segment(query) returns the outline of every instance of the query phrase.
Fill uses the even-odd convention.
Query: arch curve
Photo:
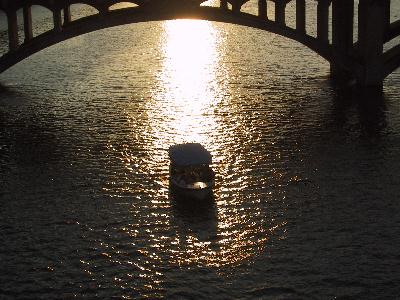
[[[199,19],[240,25],[263,30],[294,40],[304,45],[322,57],[329,62],[334,61],[345,68],[348,64],[346,57],[333,49],[331,45],[323,43],[316,38],[299,32],[292,28],[280,25],[275,22],[262,19],[254,15],[246,13],[235,13],[215,7],[203,6],[181,9],[162,9],[149,12],[149,8],[141,6],[109,11],[106,15],[96,14],[78,19],[69,23],[59,31],[50,31],[36,37],[27,43],[22,44],[18,49],[7,53],[0,58],[0,73],[33,54],[53,45],[71,38],[91,32],[111,27],[135,23],[150,21],[158,21],[187,18],[192,19]],[[68,4],[88,4],[96,0],[73,0]],[[114,4],[118,1],[112,1]]]

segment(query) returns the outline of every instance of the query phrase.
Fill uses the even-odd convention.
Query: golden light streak
[[[162,94],[157,96],[157,100],[162,107],[168,119],[164,126],[175,134],[175,142],[190,142],[194,141],[207,144],[207,136],[216,124],[212,115],[207,113],[216,101],[218,89],[215,76],[218,63],[218,34],[211,22],[190,20],[176,20],[165,22],[164,28],[165,32],[164,55],[163,69],[158,79],[163,88]]]

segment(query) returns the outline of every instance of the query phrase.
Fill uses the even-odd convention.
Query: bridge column
[[[25,43],[33,38],[32,21],[31,7],[29,6],[24,6],[23,9],[24,27]]]
[[[384,30],[387,31],[389,29],[390,25],[390,14],[391,4],[391,0],[382,0],[383,4],[384,14]]]
[[[382,88],[383,84],[383,63],[382,59],[384,39],[384,19],[385,15],[384,4],[383,0],[359,0],[359,10],[358,14],[359,16],[358,35],[359,39],[358,46],[358,54],[364,67],[359,70],[357,78],[358,84],[365,87],[372,86]]]
[[[228,1],[226,0],[220,0],[220,8],[226,10],[228,9]]]
[[[267,0],[259,0],[258,3],[258,15],[260,18],[265,20],[268,19],[267,10]]]
[[[64,15],[64,25],[65,25],[71,22],[71,15],[70,6],[67,4],[66,4],[63,9]]]
[[[329,8],[331,0],[316,0],[318,1],[317,10],[317,38],[324,42],[329,43]]]
[[[354,23],[354,0],[334,0],[332,3],[332,43],[334,48],[345,55],[349,54],[353,47],[353,37],[354,31],[353,27]],[[346,70],[343,66],[339,66],[336,62],[331,62],[331,75],[333,79],[337,79],[340,81],[346,81],[350,79],[350,70]]]
[[[10,11],[6,13],[8,22],[8,29],[9,45],[9,49],[10,51],[15,50],[17,49],[19,45],[18,32],[18,26],[17,15],[16,11]]]
[[[104,6],[101,7],[99,12],[100,16],[105,16],[109,13],[109,9],[108,7],[104,5]]]
[[[241,4],[239,0],[234,0],[231,2],[232,6],[232,11],[235,13],[239,13],[241,8]]]
[[[61,31],[62,29],[62,18],[61,9],[57,8],[56,7],[53,11],[53,15],[54,31]]]
[[[282,25],[284,26],[286,22],[285,21],[285,11],[287,3],[291,1],[292,0],[274,0],[275,6],[275,22],[280,25]]]
[[[296,30],[298,30],[300,32],[305,33],[306,31],[305,27],[306,25],[306,11],[305,0],[296,0]]]

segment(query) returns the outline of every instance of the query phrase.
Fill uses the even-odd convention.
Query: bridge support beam
[[[53,10],[53,16],[54,30],[57,31],[61,31],[62,29],[62,18],[61,9],[55,8],[57,9]]]
[[[261,19],[265,20],[268,19],[267,10],[267,0],[259,0],[258,3],[258,15]]]
[[[305,27],[306,25],[306,9],[305,0],[296,0],[296,30],[298,30],[300,32],[305,33],[306,31]]]
[[[238,0],[234,0],[230,3],[232,3],[232,11],[235,13],[239,13],[241,8],[241,4]]]
[[[375,87],[382,88],[383,84],[383,57],[382,57],[384,40],[385,8],[384,1],[380,0],[359,0],[359,28],[358,33],[359,39],[357,51],[363,66],[357,75],[357,80],[358,84],[364,87]]]
[[[382,0],[383,4],[384,14],[384,30],[387,31],[390,27],[390,14],[391,4],[391,0]]]
[[[32,18],[31,7],[29,6],[24,6],[23,11],[24,27],[25,43],[33,38],[32,21]]]
[[[65,5],[63,9],[64,17],[64,25],[65,25],[71,22],[71,14],[70,7],[69,5]]]
[[[9,46],[9,50],[11,51],[15,50],[19,47],[18,28],[18,22],[17,15],[16,11],[10,11],[12,12],[7,12],[8,28]]]
[[[286,23],[285,18],[286,20],[286,12],[285,14],[287,4],[292,0],[274,0],[275,6],[275,22],[280,25],[284,26]]]
[[[332,2],[332,44],[334,48],[345,55],[349,54],[353,47],[353,37],[354,31],[353,27],[354,23],[354,0],[336,0]],[[351,77],[351,70],[347,70],[343,67],[334,62],[331,62],[331,77],[339,82],[344,82],[348,81]]]
[[[317,38],[324,42],[329,43],[329,8],[331,0],[318,0],[317,11]]]
[[[226,0],[220,0],[220,8],[225,9],[223,10],[227,10],[228,8],[228,1]]]

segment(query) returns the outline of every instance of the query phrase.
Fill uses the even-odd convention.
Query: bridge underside
[[[35,53],[60,42],[87,33],[106,28],[133,23],[177,19],[200,19],[241,25],[263,30],[277,34],[299,42],[326,59],[331,65],[331,73],[334,78],[346,77],[355,79],[358,84],[364,86],[382,86],[383,80],[400,66],[400,44],[383,53],[384,43],[400,36],[400,20],[390,24],[390,0],[359,0],[358,16],[359,22],[358,43],[353,43],[354,27],[354,0],[317,0],[317,37],[306,34],[306,0],[258,0],[258,15],[241,12],[241,6],[249,0],[220,0],[220,7],[199,6],[204,0],[126,0],[139,6],[110,11],[110,6],[119,2],[115,0],[65,0],[57,2],[50,0],[0,0],[0,9],[6,12],[8,23],[9,51],[0,58],[0,73]],[[54,29],[33,38],[31,9],[31,5],[43,5],[53,12]],[[71,22],[70,6],[75,3],[85,3],[97,9],[100,13]],[[296,2],[296,29],[285,25],[285,6],[292,1]],[[23,8],[25,41],[20,44],[18,40],[17,10]],[[268,20],[266,1],[273,1],[275,5],[275,20]],[[331,21],[331,29],[329,28],[330,16],[330,5],[332,10]],[[232,9],[228,9],[228,2],[232,5]],[[331,30],[332,40],[328,37]]]
[[[198,19],[228,23],[246,26],[263,30],[270,32],[298,41],[329,61],[334,57],[332,49],[329,45],[324,45],[316,38],[304,34],[300,34],[294,29],[284,26],[279,26],[276,22],[267,20],[262,20],[256,16],[244,13],[237,14],[225,11],[215,7],[199,7],[182,10],[161,10],[153,11],[140,7],[133,7],[124,9],[112,11],[105,15],[98,14],[86,17],[69,23],[64,26],[59,31],[53,30],[38,36],[22,44],[15,51],[11,51],[0,58],[0,72],[4,71],[27,57],[48,47],[63,41],[80,35],[110,27],[142,22],[178,19]]]

